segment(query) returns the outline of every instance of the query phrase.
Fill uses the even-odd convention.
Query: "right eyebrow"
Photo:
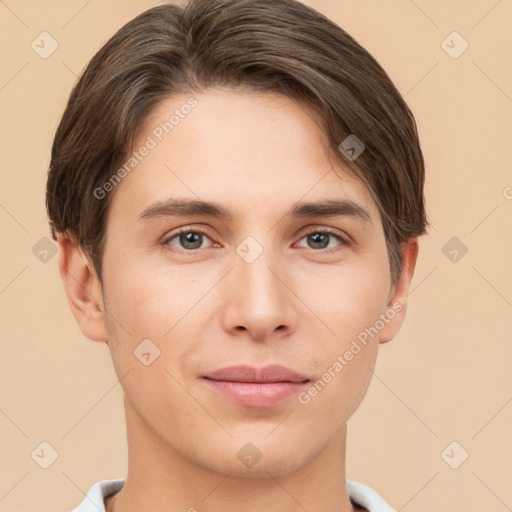
[[[171,198],[164,201],[160,201],[153,204],[147,208],[139,215],[139,219],[146,220],[157,217],[164,216],[183,216],[204,215],[227,220],[231,220],[235,217],[232,211],[216,202],[208,202],[192,199],[175,199]]]

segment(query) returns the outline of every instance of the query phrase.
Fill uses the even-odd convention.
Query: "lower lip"
[[[220,381],[208,379],[204,379],[214,390],[229,397],[238,403],[248,406],[264,408],[274,406],[288,397],[298,392],[308,384],[308,382],[286,382],[264,383],[248,383],[242,382]]]

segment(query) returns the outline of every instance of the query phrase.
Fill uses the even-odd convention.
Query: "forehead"
[[[166,200],[172,196],[192,198],[223,203],[232,211],[247,215],[257,207],[261,220],[266,215],[274,215],[278,209],[303,201],[348,199],[367,209],[374,219],[378,214],[375,203],[363,183],[343,166],[339,159],[334,157],[318,118],[313,110],[282,95],[272,93],[258,94],[238,91],[214,89],[200,94],[179,94],[161,101],[144,120],[133,145],[133,151],[125,163],[126,175],[116,187],[111,210],[120,209],[124,215],[134,219],[152,203]]]

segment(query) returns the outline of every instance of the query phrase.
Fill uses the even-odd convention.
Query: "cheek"
[[[346,423],[362,401],[370,382],[377,355],[377,344],[368,345],[358,344],[349,344],[350,348],[345,346],[346,350],[341,350],[332,354],[323,368],[323,372],[302,392],[298,396],[299,407],[307,429],[311,431],[325,430],[327,433],[325,437],[330,438]]]
[[[370,383],[378,352],[378,331],[375,326],[385,308],[388,289],[388,280],[380,267],[377,265],[359,270],[352,268],[345,273],[341,272],[331,277],[331,283],[323,292],[323,299],[316,302],[322,306],[316,312],[330,329],[320,329],[325,333],[317,338],[318,342],[309,346],[311,357],[317,371],[315,380],[299,399],[305,410],[311,412],[311,418],[323,417],[323,424],[333,432],[344,424],[362,400]],[[316,298],[310,295],[309,300],[312,305]]]
[[[126,257],[119,264],[111,265],[105,273],[109,280],[105,282],[105,295],[110,305],[112,333],[109,338],[112,357],[118,375],[124,375],[128,371],[134,370],[129,380],[140,383],[133,388],[129,386],[129,394],[136,396],[147,386],[160,389],[174,388],[176,384],[166,370],[181,382],[193,368],[194,354],[199,351],[205,327],[212,323],[205,310],[208,306],[208,292],[218,280],[214,269],[203,269],[199,279],[197,267],[184,265],[180,268],[153,264],[149,265],[142,259]],[[154,361],[144,367],[144,359]]]
[[[196,304],[211,286],[205,279],[198,280],[188,271],[161,268],[127,257],[114,264],[106,264],[105,297],[111,314],[109,343],[112,359],[118,376],[123,379],[123,390],[142,417],[154,418],[165,408],[169,409],[169,418],[174,416],[181,407],[186,417],[192,414],[183,404],[188,404],[190,397],[179,384],[183,379],[182,365],[188,366],[190,355],[198,348],[194,340],[200,340],[200,325],[193,321]]]
[[[342,295],[338,311],[339,313],[337,325],[339,334],[343,333],[344,338],[348,337],[353,338],[366,329],[374,325],[379,316],[384,310],[386,306],[388,290],[387,280],[382,279],[382,275],[376,272],[373,276],[369,270],[358,279],[352,278],[350,282],[345,284],[346,293]]]
[[[306,303],[317,305],[316,314],[330,329],[319,328],[324,334],[318,336],[318,343],[310,346],[311,358],[317,369],[316,381],[303,397],[302,403],[308,408],[311,403],[311,410],[323,411],[335,425],[350,415],[362,399],[370,382],[378,351],[380,316],[385,310],[389,284],[385,266],[387,262],[383,261],[374,265],[366,265],[360,268],[351,268],[330,275],[330,281],[325,283],[316,297],[310,293]]]
[[[208,290],[215,281],[213,276],[209,277],[202,272],[201,279],[197,279],[197,270],[191,266],[179,268],[157,264],[151,264],[151,259],[142,257],[138,258],[122,257],[122,262],[111,265],[105,273],[108,277],[105,287],[113,314],[126,329],[125,335],[129,332],[132,339],[143,337],[149,337],[162,338],[174,328],[179,329],[179,322],[191,312],[195,305]]]
[[[328,352],[342,349],[344,345],[365,329],[373,325],[386,308],[389,289],[389,277],[387,273],[387,261],[375,261],[370,264],[355,266],[338,267],[313,277],[307,276],[302,279],[300,295],[303,300],[310,308],[316,317],[319,330],[323,332],[322,337],[327,344]]]

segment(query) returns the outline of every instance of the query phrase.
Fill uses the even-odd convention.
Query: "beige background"
[[[511,354],[512,273],[510,269],[512,201],[512,176],[509,158],[512,110],[511,36],[512,4],[510,0],[437,1],[429,0],[309,0],[309,4],[331,17],[368,49],[388,72],[416,115],[427,166],[426,196],[432,228],[429,236],[423,238],[405,325],[396,339],[381,347],[374,378],[365,399],[349,423],[347,477],[373,486],[395,509],[407,511],[512,511],[511,461],[512,389],[510,366]],[[44,205],[44,189],[52,137],[74,81],[93,54],[124,22],[157,3],[149,1],[77,0],[30,1],[0,0],[0,38],[3,50],[0,70],[1,156],[0,224],[2,235],[0,290],[1,325],[0,422],[0,511],[45,512],[73,509],[96,480],[126,476],[126,447],[121,388],[112,367],[107,346],[84,338],[70,311],[58,271],[57,258],[50,252],[45,261],[38,242],[49,235]],[[51,56],[43,60],[30,46],[42,31],[48,31],[60,46]],[[58,452],[58,459],[47,469],[42,469],[30,455],[44,440]],[[440,43],[456,30],[470,46],[457,58],[450,57]],[[467,254],[453,253],[443,249],[452,236],[467,247]],[[460,39],[447,39],[453,53],[462,47]],[[447,465],[460,463],[465,449],[470,457],[456,470]]]

